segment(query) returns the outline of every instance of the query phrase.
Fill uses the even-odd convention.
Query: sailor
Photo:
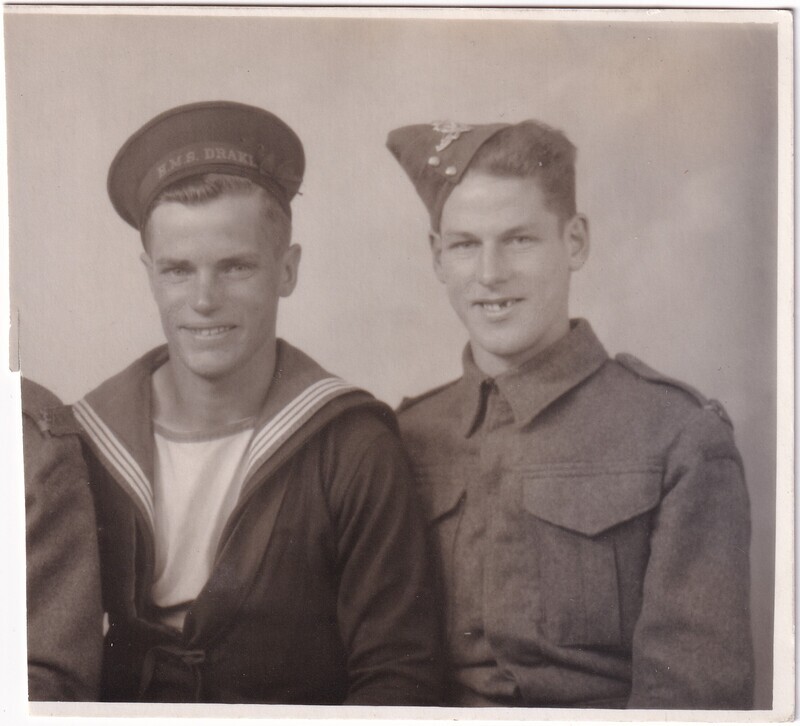
[[[74,409],[88,448],[89,470],[98,515],[104,601],[108,616],[101,698],[108,700],[239,702],[322,704],[426,704],[438,700],[437,624],[422,522],[410,496],[410,474],[391,410],[365,392],[328,373],[303,352],[275,336],[279,300],[293,293],[298,277],[301,249],[291,241],[291,202],[304,177],[304,148],[290,126],[266,110],[232,102],[203,102],[168,110],[132,134],[109,167],[108,190],[117,213],[141,233],[144,266],[167,341],[78,401]]]

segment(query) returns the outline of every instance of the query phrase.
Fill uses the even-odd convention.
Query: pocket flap
[[[415,473],[419,492],[424,503],[426,515],[429,522],[435,521],[457,508],[465,493],[465,488],[462,478],[449,469],[427,468],[418,468]]]
[[[523,486],[523,502],[526,510],[537,517],[563,528],[593,536],[644,513],[655,507],[660,502],[662,471],[650,468],[645,470],[562,475],[527,474]]]

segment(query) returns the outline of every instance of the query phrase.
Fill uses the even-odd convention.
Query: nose
[[[196,312],[207,315],[219,308],[222,298],[222,292],[220,282],[215,274],[209,271],[202,271],[197,274],[193,283],[191,302],[191,306]]]
[[[508,265],[503,251],[500,246],[491,244],[483,244],[477,262],[476,279],[483,285],[489,287],[504,281],[508,276]]]

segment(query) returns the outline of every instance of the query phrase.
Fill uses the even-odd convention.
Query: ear
[[[147,252],[141,252],[140,259],[146,270],[148,277],[148,281],[152,292],[153,288],[154,268],[152,260]]]
[[[563,238],[567,247],[569,259],[569,267],[571,271],[577,271],[582,267],[588,257],[590,249],[590,237],[588,220],[584,214],[575,214],[565,225],[563,233]]]
[[[290,244],[288,248],[281,254],[280,261],[280,277],[278,290],[280,297],[288,297],[292,293],[296,286],[298,278],[300,260],[302,251],[300,245],[296,244]]]
[[[444,275],[441,262],[442,244],[441,235],[432,230],[429,233],[429,240],[432,256],[433,267],[437,278],[440,282],[444,282]]]

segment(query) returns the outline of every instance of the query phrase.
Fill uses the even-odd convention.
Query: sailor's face
[[[235,194],[192,205],[170,202],[161,204],[153,210],[147,225],[147,251],[143,256],[169,348],[171,364],[195,376],[212,380],[235,376],[249,366],[258,365],[273,351],[276,343],[276,323],[279,298],[290,294],[294,288],[299,262],[299,248],[276,245],[265,232],[262,204],[264,200],[257,194]]]

